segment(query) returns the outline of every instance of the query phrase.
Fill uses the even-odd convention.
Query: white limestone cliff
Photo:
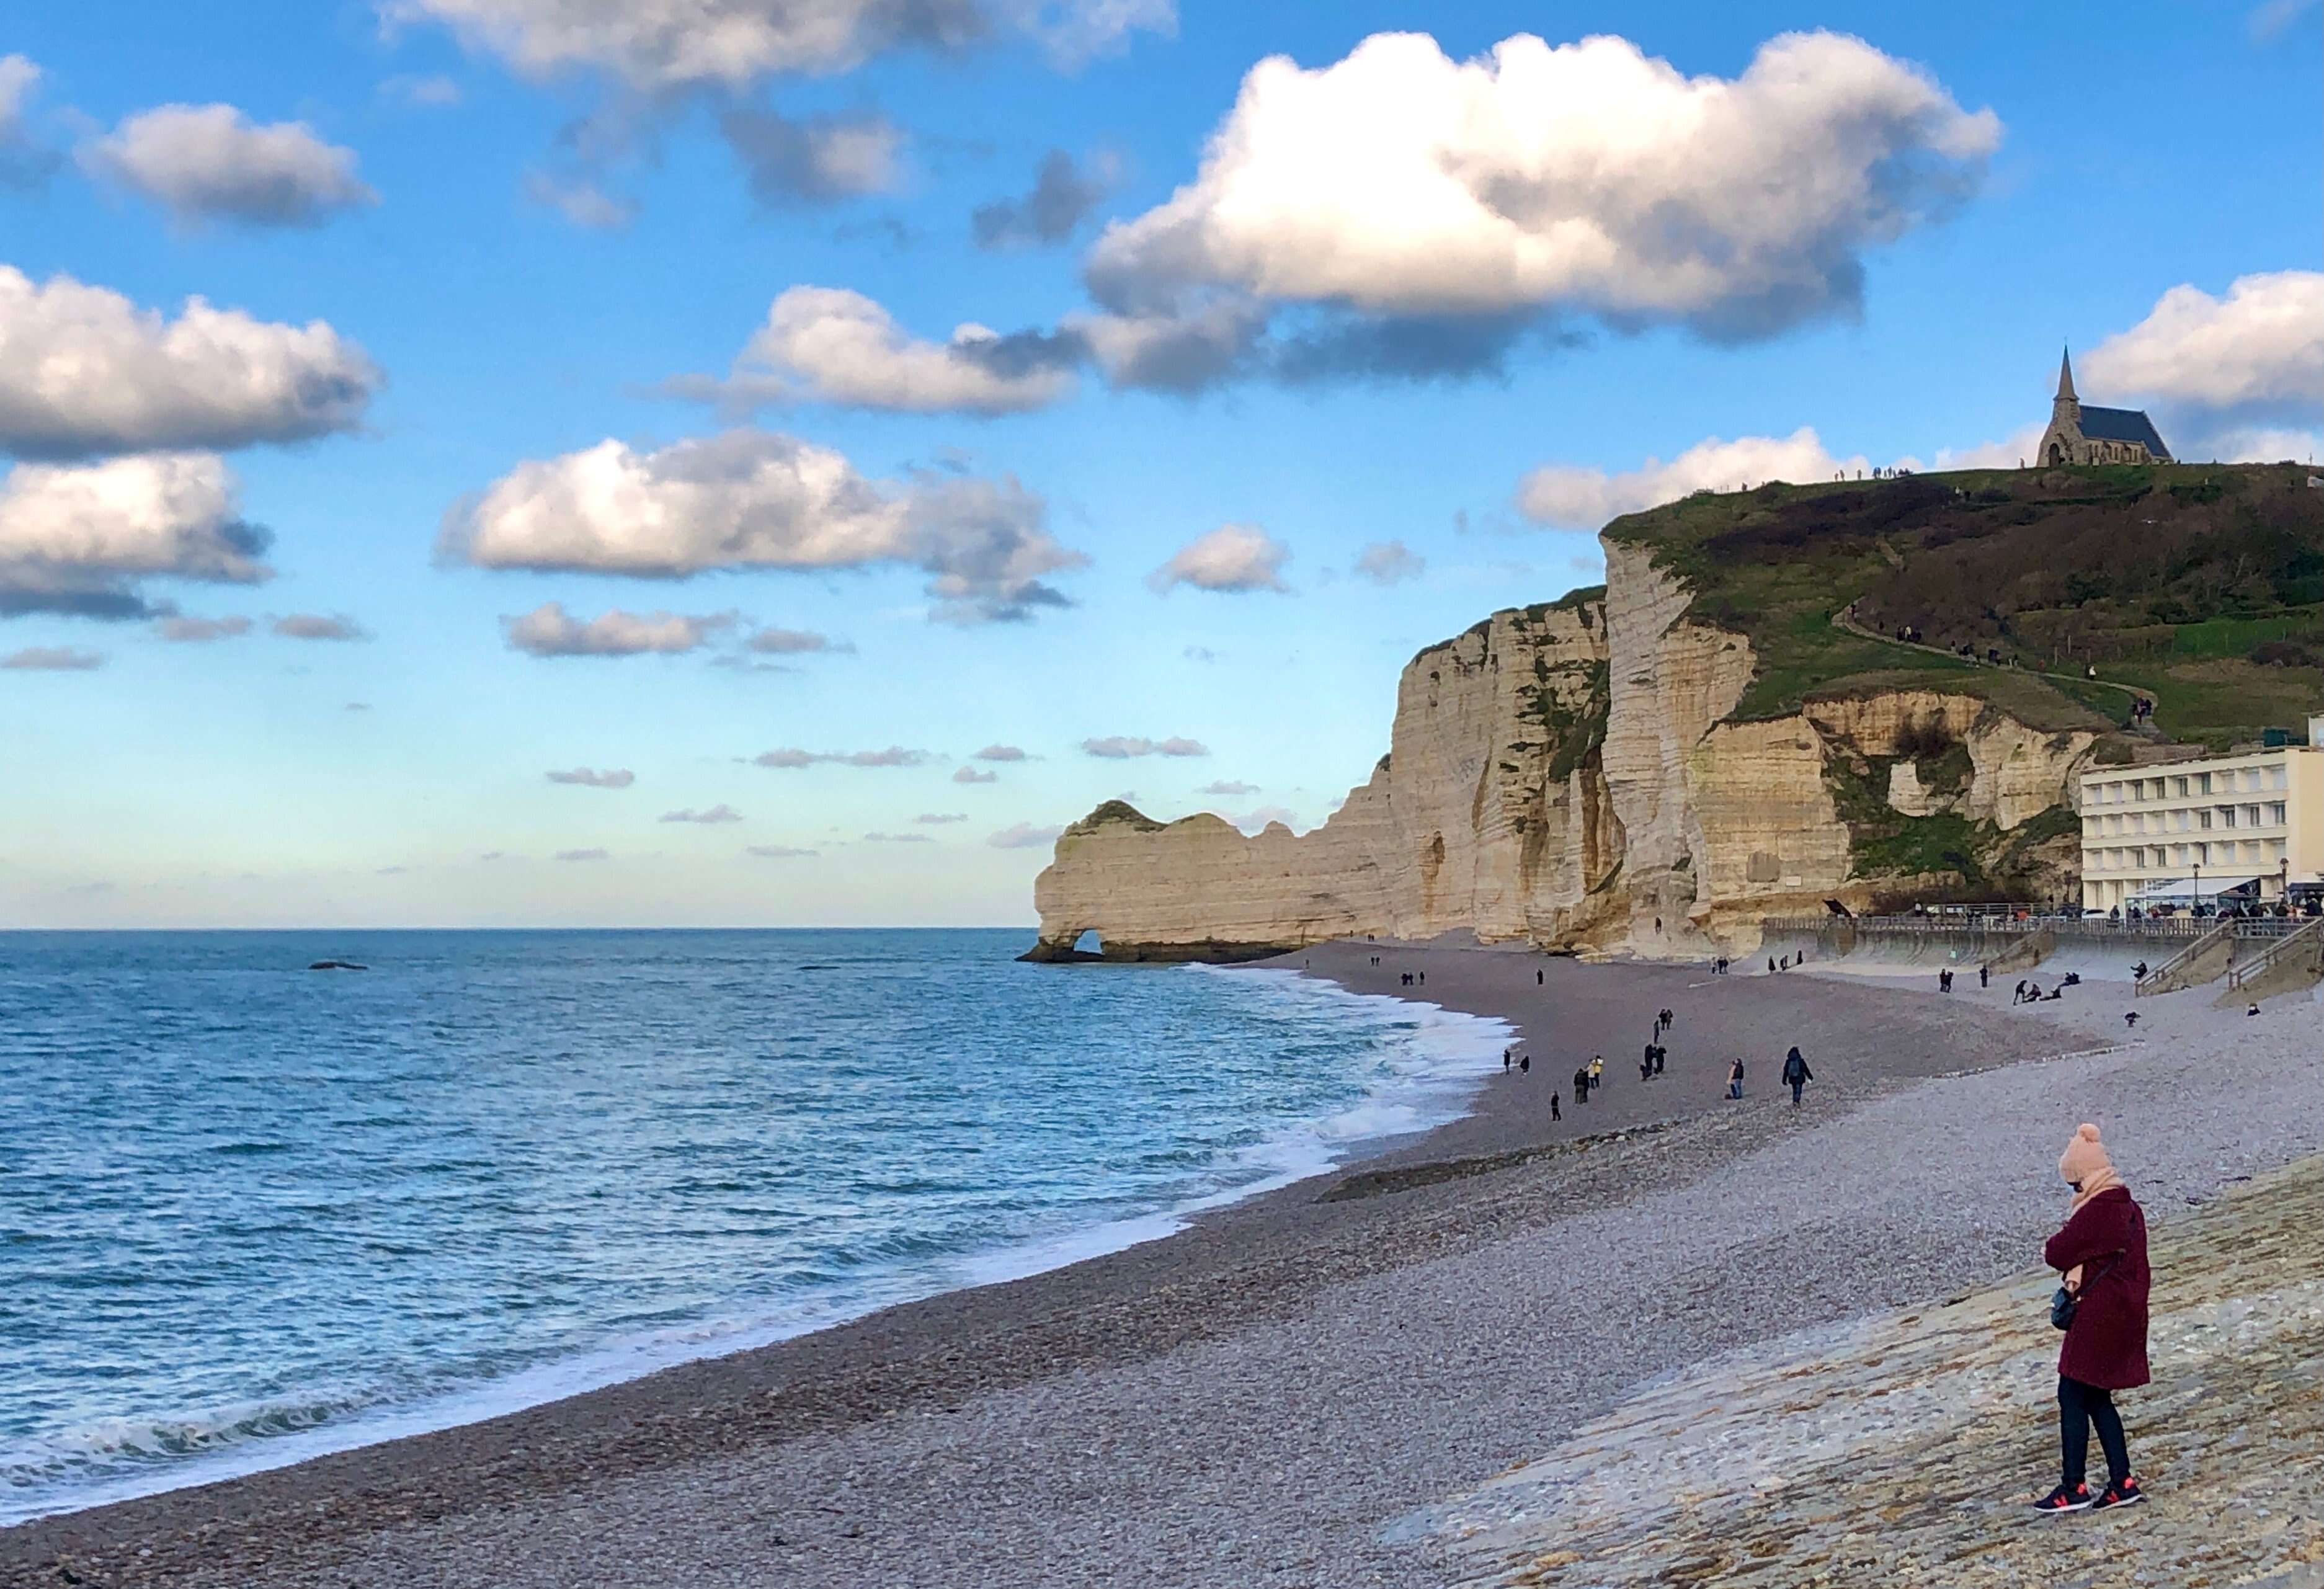
[[[1554,950],[1679,956],[1755,947],[1761,917],[1869,900],[1881,881],[1857,875],[1849,827],[1835,791],[1886,763],[1875,798],[1912,818],[1947,812],[2006,832],[2071,799],[2095,735],[2041,733],[1968,692],[1903,688],[1818,698],[1789,716],[1745,721],[1735,716],[1757,665],[1748,639],[1691,616],[1689,589],[1654,563],[1650,547],[1607,541],[1608,587],[1545,606],[1508,610],[1413,659],[1400,679],[1389,755],[1322,827],[1300,836],[1278,824],[1252,837],[1208,814],[1161,825],[1115,801],[1066,829],[1035,888],[1042,929],[1031,958],[1070,958],[1085,931],[1096,933],[1107,958],[1239,958],[1344,937],[1421,938],[1463,928],[1486,942],[1522,940]],[[1914,751],[1944,744],[1950,762],[1916,762]]]

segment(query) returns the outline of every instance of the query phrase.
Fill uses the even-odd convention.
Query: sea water
[[[1270,970],[1019,965],[1021,931],[0,934],[0,1523],[231,1474],[512,1409],[696,1358],[778,1340],[943,1289],[1013,1277],[1167,1233],[1189,1214],[1327,1168],[1362,1143],[1450,1119],[1495,1062],[1505,1028]],[[369,969],[308,970],[324,957]]]

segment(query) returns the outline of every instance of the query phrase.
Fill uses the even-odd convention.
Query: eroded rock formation
[[[1113,801],[1066,829],[1035,889],[1042,931],[1030,958],[1069,958],[1084,932],[1096,932],[1107,959],[1237,959],[1347,936],[1419,938],[1466,928],[1485,941],[1526,940],[1550,950],[1676,955],[1753,947],[1759,919],[1841,899],[1859,907],[1887,889],[1950,873],[1959,880],[2027,850],[2009,835],[2070,801],[2096,734],[2037,731],[1976,696],[1923,688],[1842,693],[1773,718],[1736,716],[1759,663],[1748,639],[1692,615],[1688,588],[1655,564],[1649,547],[1607,541],[1609,586],[1545,605],[1504,611],[1414,659],[1401,676],[1389,753],[1323,827],[1302,836],[1277,824],[1251,837],[1209,814],[1163,825]]]

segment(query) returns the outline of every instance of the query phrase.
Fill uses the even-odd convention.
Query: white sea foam
[[[1282,1122],[1259,1141],[1232,1150],[1208,1168],[1209,1188],[1148,1212],[929,1262],[901,1266],[776,1307],[688,1321],[450,1390],[385,1404],[341,1387],[147,1419],[114,1418],[36,1439],[0,1444],[0,1525],[275,1468],[344,1450],[471,1423],[633,1380],[680,1363],[771,1344],[945,1291],[1024,1278],[1171,1235],[1201,1215],[1333,1169],[1369,1147],[1422,1132],[1462,1115],[1514,1031],[1501,1021],[1382,995],[1361,994],[1288,971],[1190,965],[1184,974],[1231,978],[1302,1014],[1347,1022],[1351,1036],[1368,1043],[1376,1069],[1358,1098],[1318,1118]]]

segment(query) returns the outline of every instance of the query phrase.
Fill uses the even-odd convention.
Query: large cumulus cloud
[[[2218,298],[2188,283],[2170,289],[2141,323],[2108,338],[2082,361],[2082,383],[2089,394],[2148,399],[2185,412],[2253,418],[2309,418],[2324,400],[2324,272],[2289,270],[2241,276]]]
[[[271,578],[272,571],[262,559],[272,537],[240,515],[235,480],[221,458],[205,453],[143,454],[82,467],[20,463],[0,479],[0,616],[32,612],[53,612],[103,618],[145,618],[170,611],[142,594],[144,580],[164,578],[247,585]]]
[[[443,558],[484,568],[679,577],[721,569],[829,570],[903,565],[924,570],[938,617],[962,622],[1027,617],[1035,607],[1065,604],[1046,578],[1086,560],[1048,534],[1044,502],[1011,479],[919,476],[896,482],[866,478],[843,454],[783,434],[741,429],[643,453],[613,439],[578,452],[525,463],[446,515],[438,545]]]
[[[153,450],[228,448],[307,439],[356,427],[382,378],[363,349],[318,319],[302,327],[260,320],[240,310],[217,309],[200,298],[189,299],[175,319],[135,306],[126,296],[60,274],[40,284],[17,270],[0,264],[0,448],[23,457],[68,457]]]
[[[1718,337],[1763,335],[1858,305],[1864,253],[1938,217],[1975,187],[2001,133],[1991,112],[1967,113],[1928,75],[1855,39],[1820,32],[1772,39],[1738,78],[1688,77],[1622,39],[1600,36],[1558,47],[1519,34],[1475,60],[1454,62],[1426,34],[1376,34],[1336,64],[1308,69],[1279,56],[1253,67],[1231,113],[1212,137],[1197,178],[1153,211],[1108,227],[1087,261],[1090,285],[1108,310],[1167,324],[1214,301],[1323,307],[1358,319],[1452,323],[1508,318],[1512,334],[1536,317],[1590,317],[1620,328],[1676,322]],[[1425,348],[1390,349],[1425,365]]]

